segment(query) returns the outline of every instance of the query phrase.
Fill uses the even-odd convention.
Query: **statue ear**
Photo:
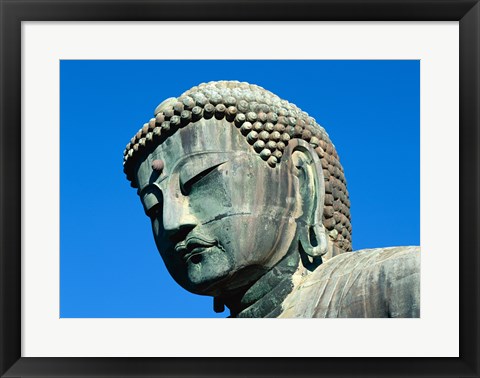
[[[313,258],[323,256],[328,250],[328,240],[325,228],[323,224],[323,213],[325,193],[325,187],[322,166],[319,158],[310,144],[305,141],[297,139],[294,139],[289,142],[285,156],[289,161],[289,167],[294,175],[298,177],[299,189],[299,193],[302,203],[302,209],[303,215],[297,220],[299,241],[304,252],[309,256]]]

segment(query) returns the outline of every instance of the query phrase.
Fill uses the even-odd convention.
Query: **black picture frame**
[[[479,282],[478,236],[479,192],[479,140],[480,0],[270,0],[251,1],[243,0],[222,1],[218,0],[126,0],[120,1],[62,0],[0,0],[1,24],[1,55],[0,200],[0,258],[1,274],[0,297],[1,324],[0,331],[0,377],[98,377],[267,377],[340,376],[345,377],[364,376],[478,377],[480,373],[478,356],[479,320],[478,314]],[[207,21],[266,21],[459,21],[460,29],[460,283],[460,358],[213,358],[21,358],[21,115],[21,21],[157,21],[161,20]]]

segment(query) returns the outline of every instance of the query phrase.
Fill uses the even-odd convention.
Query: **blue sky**
[[[175,283],[166,270],[154,243],[149,220],[145,215],[135,190],[130,187],[122,169],[122,154],[126,144],[139,128],[152,117],[155,107],[167,97],[173,97],[200,83],[215,80],[238,80],[258,84],[307,111],[326,129],[337,149],[347,178],[351,204],[354,249],[420,244],[420,61],[132,61],[83,61],[60,61],[61,124],[60,129],[60,316],[68,318],[195,317],[227,317],[228,309],[222,314],[213,313],[212,298],[190,294]]]

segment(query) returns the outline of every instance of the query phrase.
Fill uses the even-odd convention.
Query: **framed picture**
[[[231,2],[226,13],[222,3],[112,2],[13,3],[3,1],[2,6],[2,192],[1,375],[6,377],[27,376],[297,376],[341,374],[346,376],[407,375],[478,376],[477,346],[478,296],[472,288],[478,286],[477,235],[477,183],[479,2],[359,2],[267,3]],[[147,114],[173,90],[182,92],[198,82],[223,79],[231,71],[242,80],[252,80],[302,107],[311,98],[310,113],[315,101],[324,104],[323,120],[315,113],[318,122],[352,124],[352,113],[364,112],[364,119],[378,118],[380,127],[344,130],[326,127],[338,150],[377,150],[368,157],[389,174],[376,179],[381,184],[390,176],[397,192],[390,188],[384,204],[378,192],[368,212],[388,229],[394,229],[404,237],[385,244],[422,244],[422,308],[420,319],[395,319],[395,325],[378,319],[270,319],[215,319],[229,314],[214,314],[211,299],[188,302],[180,288],[152,285],[161,264],[149,236],[141,205],[134,198],[136,193],[116,170],[116,148],[134,129],[138,114]],[[372,198],[375,184],[360,172],[351,185]],[[376,247],[367,221],[354,249]],[[346,168],[362,160],[346,153],[342,161]],[[400,125],[389,134],[381,129],[381,122]],[[414,214],[400,222],[400,210]],[[162,273],[161,285],[169,285],[167,274]],[[390,200],[394,216],[386,216]],[[176,303],[168,309],[157,304]],[[142,247],[152,250],[140,256]],[[442,341],[433,341],[441,331]]]

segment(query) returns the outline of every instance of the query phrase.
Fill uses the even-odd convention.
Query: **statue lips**
[[[207,252],[209,248],[213,247],[217,244],[216,240],[209,239],[204,236],[197,235],[193,235],[186,238],[186,240],[181,242],[176,245],[175,250],[176,252],[181,254],[181,258],[186,262],[190,261],[193,258]],[[192,262],[196,263],[195,261]]]

